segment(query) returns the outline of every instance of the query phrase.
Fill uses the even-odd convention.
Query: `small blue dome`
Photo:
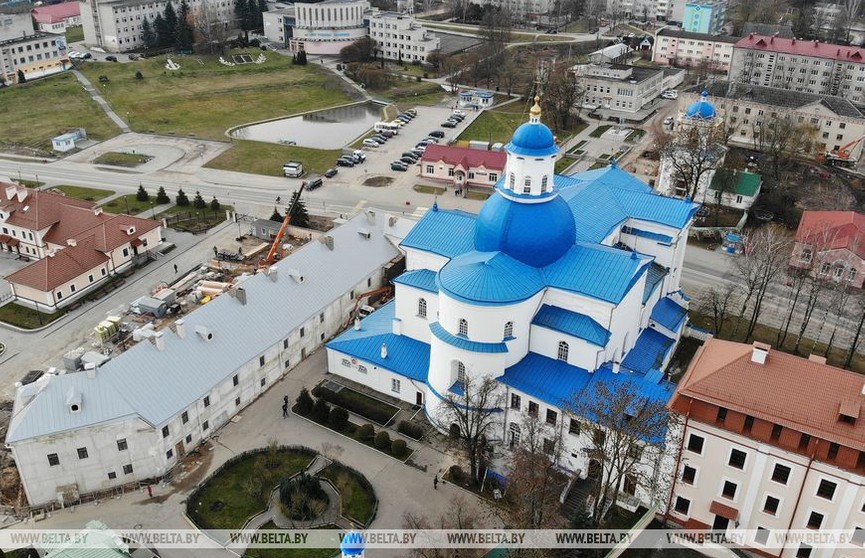
[[[573,215],[569,206],[559,195],[538,203],[521,203],[504,197],[500,192],[495,192],[484,204],[476,220],[474,244],[476,250],[483,252],[500,251],[526,264],[537,268],[546,266],[560,258],[575,244],[576,228]]]
[[[487,305],[499,305],[520,302],[533,296],[544,289],[546,285],[541,272],[501,252],[484,252],[472,251],[456,257],[446,264],[440,271],[437,278],[437,284],[442,291],[460,300]]]
[[[343,554],[349,556],[359,556],[363,553],[365,546],[363,539],[360,533],[356,531],[350,531],[345,535],[340,544],[340,549]]]
[[[526,122],[519,127],[515,132],[510,143],[505,147],[508,151],[523,155],[538,156],[551,155],[558,151],[552,131],[545,125],[541,123]]]
[[[716,117],[716,111],[714,105],[708,101],[708,92],[704,90],[701,95],[701,99],[690,105],[686,111],[686,117],[689,118],[707,120],[712,119]]]

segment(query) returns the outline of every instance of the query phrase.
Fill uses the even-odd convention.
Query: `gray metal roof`
[[[245,305],[232,296],[224,295],[184,316],[185,338],[178,337],[173,331],[164,330],[164,350],[159,350],[151,342],[143,341],[99,368],[92,379],[85,373],[70,373],[26,386],[34,391],[43,387],[28,404],[14,410],[6,439],[7,443],[87,427],[136,415],[154,427],[165,423],[208,393],[242,366],[279,342],[308,319],[318,314],[333,301],[400,253],[386,236],[404,230],[401,224],[390,227],[386,213],[376,211],[373,224],[364,213],[333,230],[333,251],[320,241],[310,242],[279,263],[276,282],[262,273],[242,281],[247,301]],[[69,413],[66,401],[70,390],[78,390],[82,401],[80,413]],[[214,338],[208,342],[195,333],[196,326],[204,326],[212,332]],[[298,270],[305,280],[300,284],[289,275],[289,270]]]
[[[705,33],[699,33],[684,31],[680,29],[668,28],[663,28],[657,32],[657,36],[664,36],[685,39],[718,42],[729,43],[734,44],[741,38],[723,35],[717,35]]]
[[[862,118],[864,114],[849,101],[843,98],[795,91],[785,89],[738,83],[720,81],[708,85],[708,87],[699,87],[691,90],[698,93],[704,89],[708,91],[710,96],[759,103],[774,106],[796,109],[819,102],[840,116]]]

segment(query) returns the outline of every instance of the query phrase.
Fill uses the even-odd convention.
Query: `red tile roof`
[[[32,10],[32,16],[37,23],[58,23],[68,18],[80,15],[80,5],[78,1],[71,0],[63,3],[37,7]]]
[[[865,376],[793,355],[770,349],[764,365],[751,361],[753,346],[711,338],[699,350],[671,401],[671,406],[677,409],[682,396],[707,402],[853,448],[865,451],[865,416],[860,415],[853,425],[838,421],[841,409],[849,410],[865,401]]]
[[[796,236],[796,241],[815,246],[818,251],[823,251],[839,249],[848,249],[860,258],[865,260],[865,215],[850,211],[805,211],[800,221]]]
[[[507,154],[502,151],[492,151],[432,144],[427,146],[422,157],[422,162],[443,162],[450,165],[460,165],[466,169],[483,167],[490,170],[503,171],[507,160]]]
[[[80,240],[93,237],[95,241],[94,248],[107,252],[125,244],[138,237],[160,226],[159,222],[134,216],[105,213],[100,210],[94,210],[71,206],[62,206],[60,213],[61,219],[44,237],[46,242],[60,245],[65,244],[70,237]],[[127,233],[131,226],[136,231],[131,235]]]
[[[816,57],[838,60],[853,63],[860,63],[865,62],[865,50],[859,48],[820,42],[812,40],[804,40],[751,34],[737,42],[734,46],[738,48],[743,48],[774,52]]]
[[[81,275],[107,262],[109,258],[102,252],[94,248],[92,241],[87,241],[73,246],[68,246],[58,251],[54,255],[43,258],[7,276],[6,279],[11,283],[27,286],[44,292],[48,292]],[[85,285],[78,285],[79,289]]]
[[[37,190],[10,183],[0,182],[0,208],[10,214],[6,222],[12,225],[35,231],[42,230],[60,221],[62,209],[67,206],[92,209],[97,204],[93,202],[71,198],[59,193]]]

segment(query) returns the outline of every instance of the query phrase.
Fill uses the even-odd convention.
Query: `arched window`
[[[465,365],[461,361],[457,361],[457,382],[462,386],[466,385],[467,378],[466,373],[466,369]]]
[[[468,336],[468,324],[467,320],[464,319],[460,319],[458,323],[458,331],[459,335],[464,336]]]
[[[510,173],[509,182],[510,189],[514,189],[515,187],[515,177],[514,173]]]
[[[547,192],[548,184],[548,176],[544,175],[542,178],[541,185],[541,192],[543,193]]]
[[[509,338],[513,337],[513,323],[514,322],[510,321],[505,324],[504,329],[504,338]]]
[[[803,263],[810,263],[810,262],[812,258],[812,250],[809,248],[804,248],[801,253],[800,257],[800,261]]]
[[[524,181],[523,193],[527,194],[531,192],[531,177],[526,177]]]
[[[564,341],[560,341],[558,345],[558,352],[557,359],[563,361],[568,361],[568,356],[569,348],[568,343]]]
[[[426,318],[427,316],[427,301],[423,298],[419,298],[418,301],[417,313],[419,317]]]

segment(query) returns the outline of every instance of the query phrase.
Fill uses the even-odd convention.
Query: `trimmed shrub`
[[[418,440],[422,438],[424,431],[421,426],[411,422],[403,420],[398,423],[397,431],[416,440]]]
[[[466,481],[466,474],[460,466],[454,465],[449,470],[449,475],[452,482],[461,484]]]
[[[371,441],[375,436],[375,430],[372,424],[367,423],[361,426],[360,427],[357,432],[357,437],[359,441],[366,442]]]
[[[407,453],[407,445],[405,441],[401,439],[394,439],[391,444],[391,453],[396,457],[404,457]]]
[[[330,407],[327,402],[322,399],[318,399],[315,403],[310,414],[310,416],[314,421],[323,423],[327,421],[330,413]]]
[[[329,418],[329,422],[332,428],[341,432],[347,428],[349,416],[348,411],[340,407],[333,407],[330,412]]]
[[[391,451],[391,442],[390,437],[387,431],[383,430],[375,434],[374,443],[375,447],[380,450],[387,452]]]
[[[362,394],[349,392],[345,397],[342,393],[337,393],[327,388],[320,386],[314,388],[312,393],[317,397],[325,400],[332,404],[342,407],[356,414],[381,424],[386,424],[391,419],[392,413],[387,407],[387,403],[379,405]]]
[[[314,406],[314,402],[309,392],[306,388],[303,388],[296,400],[296,406],[295,411],[302,416],[306,416],[310,414]]]
[[[283,509],[288,517],[295,520],[307,521],[317,517],[326,510],[330,499],[322,487],[319,480],[304,473],[295,477],[284,480],[280,485],[279,496]]]

